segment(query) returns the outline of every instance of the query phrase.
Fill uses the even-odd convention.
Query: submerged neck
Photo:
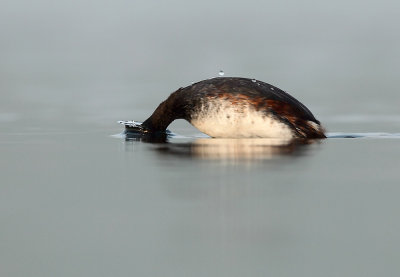
[[[149,118],[143,122],[142,126],[150,132],[164,132],[171,122],[177,119],[189,119],[188,113],[190,112],[189,104],[182,88],[181,88],[171,94],[165,101],[160,104]]]
[[[166,129],[173,120],[177,119],[176,115],[175,117],[173,106],[168,99],[166,101],[162,102],[148,119],[143,122],[142,126],[151,132],[162,132],[166,130]]]

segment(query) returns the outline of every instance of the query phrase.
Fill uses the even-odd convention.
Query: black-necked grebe
[[[161,103],[149,118],[142,123],[141,130],[147,133],[164,132],[170,123],[176,119],[185,119],[202,132],[212,137],[235,138],[255,137],[272,138],[326,138],[321,124],[305,106],[289,94],[274,86],[254,79],[230,77],[219,77],[198,82],[184,88],[179,89],[171,94],[165,101]]]

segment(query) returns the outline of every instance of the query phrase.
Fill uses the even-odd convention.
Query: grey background
[[[220,69],[224,70],[227,76],[240,76],[254,78],[274,84],[290,92],[309,106],[320,118],[352,114],[394,115],[398,113],[397,75],[399,66],[398,6],[395,1],[249,1],[243,2],[221,1],[164,1],[83,1],[3,1],[0,11],[1,54],[1,108],[3,116],[44,120],[72,120],[103,124],[121,119],[143,120],[156,105],[171,92],[192,82],[215,76]]]

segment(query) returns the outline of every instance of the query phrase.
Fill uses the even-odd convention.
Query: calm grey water
[[[179,1],[160,2],[152,1],[7,1],[2,1],[0,14],[0,275],[9,277],[30,276],[372,276],[398,276],[400,272],[399,167],[400,145],[400,118],[398,84],[400,38],[398,32],[400,14],[399,3],[390,1],[287,1],[283,2]],[[169,126],[171,130],[181,135],[164,144],[127,140],[118,135],[123,131],[117,120],[144,120],[169,93],[192,82],[215,76],[222,68],[228,76],[252,77],[273,84],[289,92],[308,106],[334,137],[355,133],[359,138],[333,138],[306,145],[278,146],[271,140],[213,140],[204,137],[186,122],[178,121]]]

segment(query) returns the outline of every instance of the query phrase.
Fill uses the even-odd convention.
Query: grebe
[[[233,77],[219,77],[201,81],[175,91],[163,102],[158,106],[151,116],[140,125],[141,132],[151,134],[165,132],[169,124],[176,119],[185,119],[202,132],[212,137],[221,138],[251,138],[255,137],[270,138],[326,138],[323,128],[308,108],[293,97],[275,86],[253,79]]]

